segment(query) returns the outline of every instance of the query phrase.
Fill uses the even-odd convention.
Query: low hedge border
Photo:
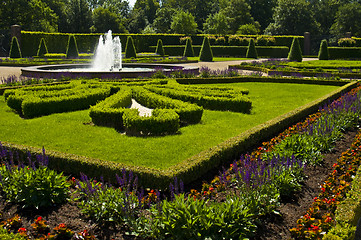
[[[213,94],[205,95],[201,92],[193,92],[187,91],[181,87],[173,89],[169,88],[145,87],[150,91],[172,98],[178,99],[184,101],[190,102],[211,110],[230,111],[241,112],[246,113],[250,113],[252,106],[251,100],[247,97],[240,95],[242,96],[233,95],[235,96],[228,96],[220,94],[217,96],[211,96]]]
[[[212,52],[214,57],[228,56],[237,57],[245,57],[247,52],[248,46],[215,46],[211,46]],[[261,57],[282,58],[288,56],[289,48],[284,46],[256,46],[257,54]],[[172,56],[182,56],[186,45],[169,45],[167,46],[163,46],[166,54]],[[199,56],[201,47],[201,45],[193,46],[195,56]],[[155,51],[156,46],[150,46],[150,51]]]
[[[82,172],[91,177],[98,177],[103,176],[106,181],[115,182],[115,174],[121,174],[122,168],[131,171],[138,176],[140,185],[151,188],[167,188],[175,176],[186,184],[194,181],[206,173],[222,164],[225,164],[251,148],[255,147],[261,142],[271,137],[280,132],[294,123],[317,111],[319,106],[338,98],[339,96],[357,86],[358,82],[351,82],[337,90],[323,97],[283,115],[251,129],[216,146],[202,152],[166,170],[153,169],[137,166],[128,166],[123,164],[107,161],[48,150],[46,151],[49,158],[49,167],[68,174],[77,175]],[[2,142],[3,146],[25,157],[29,151],[32,155],[43,153],[41,148],[32,147],[10,143]]]
[[[335,215],[336,225],[327,233],[323,239],[328,240],[351,240],[360,238],[361,232],[356,233],[356,227],[361,217],[361,165],[357,171],[356,175],[351,184],[351,189],[348,193],[347,198],[338,205]],[[358,237],[355,238],[355,234],[358,234]]]
[[[277,77],[277,76],[272,77],[252,76],[247,76],[243,75],[241,76],[232,77],[202,78],[179,78],[175,80],[180,84],[209,84],[228,83],[251,82],[261,82],[284,83],[308,84],[326,85],[342,86],[350,82],[350,80],[342,80],[320,79],[298,78]]]
[[[133,87],[133,96],[135,100],[144,106],[150,108],[154,108],[152,109],[158,108],[173,109],[179,116],[180,121],[189,124],[200,123],[203,112],[203,108],[197,105],[185,102],[167,97],[157,94],[143,88],[139,88]]]
[[[329,55],[329,59],[360,59],[361,57],[361,47],[328,47]]]

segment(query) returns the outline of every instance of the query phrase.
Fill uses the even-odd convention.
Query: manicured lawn
[[[361,68],[361,61],[343,60],[316,60],[314,61],[292,62],[289,62],[287,65],[294,67],[303,68]]]
[[[219,61],[231,61],[246,60],[251,60],[248,58],[244,58],[228,57],[213,57],[213,60],[214,62]],[[188,57],[188,60],[195,60],[199,61],[199,57]]]
[[[90,125],[89,110],[58,114],[32,119],[22,119],[7,106],[2,95],[0,98],[0,140],[29,146],[44,147],[48,149],[107,160],[121,162],[128,165],[138,165],[162,169],[167,168],[219,143],[248,129],[303,105],[339,88],[334,86],[294,84],[260,83],[238,83],[231,86],[246,88],[250,90],[250,97],[253,103],[252,113],[248,115],[239,113],[211,111],[205,110],[203,115],[201,124],[192,125],[181,128],[180,133],[172,136],[143,138],[139,137],[130,137],[118,132],[112,128],[94,126]],[[217,84],[217,86],[230,86],[226,84]]]

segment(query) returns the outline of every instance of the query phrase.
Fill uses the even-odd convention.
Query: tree
[[[50,9],[48,5],[40,0],[2,0],[0,3],[0,11],[1,15],[0,28],[3,29],[8,29],[12,25],[17,24],[22,26],[22,29],[28,30],[53,32],[57,31],[57,24],[58,18],[52,9]]]
[[[122,33],[127,32],[126,28],[122,25],[117,15],[109,10],[102,7],[99,7],[93,11],[93,24],[94,24],[91,28],[92,32],[98,32],[103,33],[109,31],[107,30],[112,30],[112,32],[117,33]]]
[[[128,36],[126,44],[125,53],[125,57],[128,58],[136,58],[136,50],[134,45],[133,38],[130,36]]]
[[[246,54],[246,58],[258,58],[258,55],[256,50],[255,43],[253,38],[250,38],[249,44],[247,50]]]
[[[310,5],[316,21],[320,24],[320,33],[323,35],[329,35],[331,27],[335,21],[337,12],[339,7],[344,1],[336,0],[324,0],[320,1],[312,1]]]
[[[201,48],[199,57],[200,59],[200,61],[206,61],[208,62],[213,61],[213,54],[210,45],[208,37],[204,37],[204,39]]]
[[[260,26],[256,24],[244,24],[246,25],[241,25],[237,31],[237,34],[244,35],[256,35],[261,31],[259,30]]]
[[[170,33],[171,31],[171,25],[174,14],[175,16],[176,11],[175,9],[166,7],[161,7],[163,8],[158,9],[156,13],[155,19],[152,25],[156,32],[159,33]]]
[[[155,53],[161,56],[164,56],[165,54],[162,40],[160,39],[158,39],[157,45]]]
[[[197,30],[197,24],[195,21],[194,17],[191,13],[187,12],[185,12],[182,10],[178,10],[177,12],[172,19],[171,28],[174,33],[187,34],[195,34]]]
[[[150,24],[152,24],[155,18],[156,13],[157,11],[160,7],[159,1],[155,0],[137,0],[134,5],[133,11],[136,11],[143,10],[144,14],[144,16]]]
[[[79,55],[78,49],[75,37],[74,35],[70,35],[68,39],[68,43],[66,53],[66,57],[69,58],[77,58]]]
[[[320,47],[318,55],[318,59],[321,60],[328,60],[329,58],[329,54],[327,40],[325,40],[325,39],[321,41]]]
[[[293,40],[288,56],[288,60],[293,61],[302,62],[302,53],[299,42],[298,38],[295,37]]]
[[[192,46],[191,39],[189,38],[187,38],[186,45],[184,51],[183,56],[188,57],[194,57],[195,53],[194,55],[194,50]]]
[[[279,0],[277,7],[275,9],[273,16],[273,22],[266,28],[265,33],[268,34],[281,34],[298,35],[302,35],[306,32],[310,32],[316,35],[319,31],[319,25],[316,21],[310,7],[310,3],[305,0]]]
[[[86,33],[90,32],[90,28],[92,24],[92,13],[88,4],[87,0],[69,0],[69,2],[66,7],[67,19],[67,25],[64,30],[68,32],[77,33]]]
[[[128,20],[128,24],[127,24],[129,32],[134,33],[140,33],[148,24],[149,26],[149,22],[148,20],[145,16],[144,10],[140,9],[141,10],[135,11],[133,10],[130,15]]]
[[[229,19],[224,13],[223,11],[221,12],[219,12],[213,15],[209,15],[209,16],[206,20],[203,27],[204,31],[204,33],[225,35],[230,32]]]
[[[20,48],[18,41],[19,40],[15,37],[13,37],[11,43],[10,51],[9,56],[11,58],[21,58],[22,56]]]
[[[355,36],[361,37],[361,18],[360,20],[361,13],[361,4],[357,2],[352,2],[339,7],[339,10],[337,11],[335,23],[332,26],[330,31],[335,35],[339,37],[340,37],[344,36],[346,32],[350,32]]]
[[[41,38],[38,49],[37,56],[41,57],[45,57],[43,56],[48,53],[48,51],[44,38]]]
[[[277,4],[277,0],[247,0],[246,2],[248,3],[251,8],[250,12],[255,21],[259,22],[260,26],[263,30],[272,22],[273,10],[276,6]]]
[[[245,0],[229,0],[229,1],[226,8],[220,10],[220,11],[224,11],[224,14],[229,17],[229,25],[231,33],[236,33],[240,26],[246,24],[254,24],[254,20],[251,15],[250,11],[251,9],[249,5],[247,4]]]

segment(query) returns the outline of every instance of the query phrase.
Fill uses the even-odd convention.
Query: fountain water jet
[[[57,79],[65,77],[70,78],[108,78],[117,79],[128,78],[149,77],[153,75],[157,70],[161,69],[165,74],[169,74],[175,71],[182,71],[185,75],[190,73],[199,74],[199,67],[188,67],[166,64],[144,63],[122,63],[122,49],[120,39],[119,37],[112,38],[112,32],[110,29],[106,34],[99,37],[98,44],[95,51],[93,62],[90,64],[65,64],[53,65],[37,66],[22,68],[22,76],[26,77],[41,78],[52,78]]]
[[[120,71],[122,68],[122,49],[120,39],[118,36],[113,39],[111,30],[109,30],[103,38],[102,34],[99,38],[98,44],[95,51],[93,63],[91,68],[95,70],[102,71]]]

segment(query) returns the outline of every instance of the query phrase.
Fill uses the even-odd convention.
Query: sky
[[[137,0],[128,0],[129,4],[131,8],[133,7],[136,1]]]

